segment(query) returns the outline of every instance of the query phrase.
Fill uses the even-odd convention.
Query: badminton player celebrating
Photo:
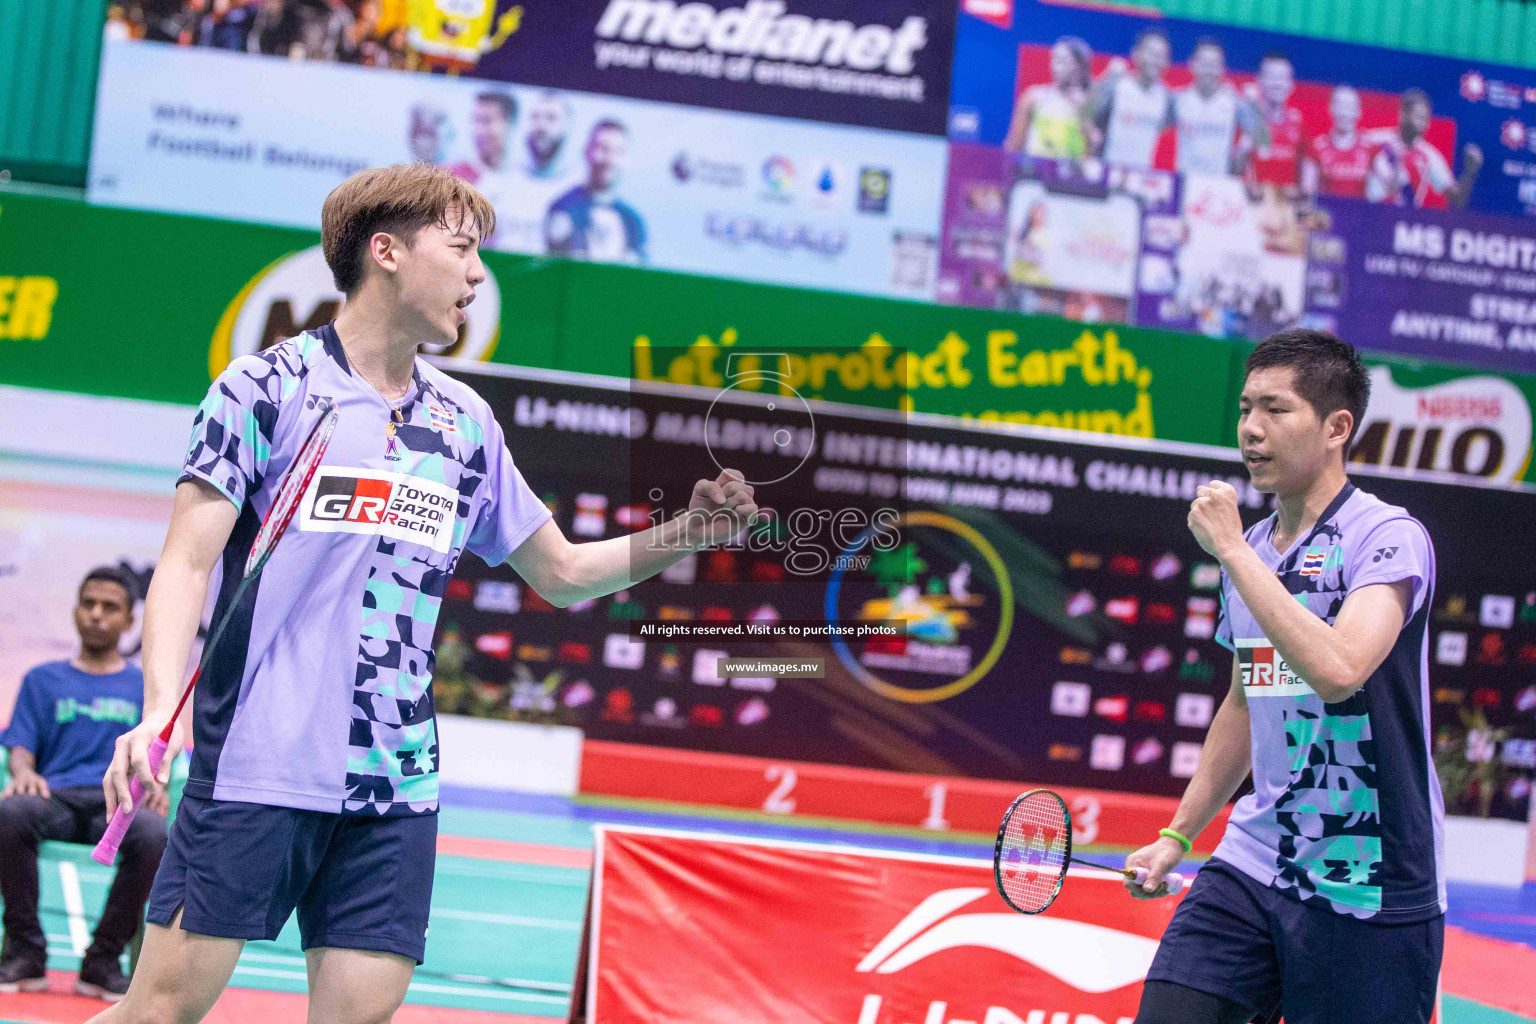
[[[428,164],[365,170],[333,190],[321,211],[324,256],[347,302],[334,323],[230,364],[199,409],[164,548],[147,600],[144,629],[144,723],[121,740],[104,784],[110,806],[128,802],[131,776],[158,795],[166,779],[151,776],[148,748],[172,714],[214,566],[223,566],[216,618],[231,600],[259,524],[310,426],[334,406],[339,415],[323,461],[261,575],[249,587],[196,684],[195,749],[189,779],[150,901],[143,952],[125,1000],[95,1019],[113,1022],[194,1022],[204,1017],[228,982],[245,939],[273,939],[296,907],[309,966],[309,1021],[348,1024],[388,1021],[401,1002],[424,949],[435,854],[438,746],[430,687],[434,625],[445,587],[463,550],[512,567],[543,597],[561,606],[613,592],[655,574],[685,554],[726,538],[756,511],[752,488],[731,471],[695,485],[691,507],[708,514],[677,519],[631,537],[573,546],[520,475],[489,407],[473,391],[417,358],[418,345],[453,341],[484,273],[477,242],[494,231],[494,210],[473,187]]]
[[[1435,576],[1433,548],[1424,527],[1405,510],[1384,503],[1347,480],[1344,455],[1368,402],[1369,380],[1353,348],[1326,333],[1296,328],[1268,338],[1248,357],[1237,436],[1254,488],[1277,495],[1277,511],[1243,533],[1235,489],[1220,481],[1201,488],[1187,519],[1200,546],[1221,562],[1223,609],[1216,636],[1236,653],[1230,691],[1212,723],[1197,772],[1163,838],[1129,856],[1127,866],[1149,870],[1144,885],[1128,884],[1143,899],[1162,894],[1161,881],[1252,770],[1254,791],[1238,803],[1215,854],[1198,875],[1166,931],[1147,979],[1136,1024],[1238,1024],[1281,1007],[1286,1024],[1408,1024],[1430,1020],[1440,968],[1445,904],[1442,843],[1443,807],[1428,735],[1427,628]]]

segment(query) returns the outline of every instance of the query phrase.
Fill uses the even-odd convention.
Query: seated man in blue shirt
[[[38,851],[41,840],[95,844],[106,829],[105,798],[101,781],[111,761],[117,738],[140,721],[143,674],[118,653],[119,638],[132,625],[137,586],[130,575],[115,568],[90,571],[80,587],[74,620],[81,646],[75,658],[37,665],[24,677],[3,743],[10,748],[9,780],[0,794],[0,898],[4,905],[5,955],[0,960],[0,993],[46,990],[46,939],[38,917],[39,892]],[[119,966],[120,955],[137,930],[167,839],[164,795],[153,813],[138,813],[121,846],[119,867],[91,944],[82,961],[75,991],[111,1001],[121,999],[128,986]]]

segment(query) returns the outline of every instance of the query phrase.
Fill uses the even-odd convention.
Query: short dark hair
[[[1422,105],[1431,110],[1433,109],[1431,100],[1426,91],[1417,87],[1410,87],[1401,94],[1400,101],[1400,110],[1406,110],[1409,106]]]
[[[615,130],[628,137],[629,131],[625,123],[613,118],[604,118],[595,123],[588,134],[588,140],[594,138],[599,132],[607,130]]]
[[[449,229],[457,227],[448,223],[449,209],[456,206],[475,221],[483,238],[495,232],[495,212],[489,201],[475,188],[446,169],[419,163],[368,169],[353,174],[329,193],[321,209],[322,250],[338,290],[351,296],[363,280],[371,236],[382,231],[400,235],[408,245],[414,243],[418,231],[437,223]]]
[[[136,581],[130,573],[120,567],[100,566],[89,571],[81,581],[77,597],[82,596],[86,585],[96,581],[113,583],[123,588],[127,596],[129,610],[133,608],[138,599],[138,590]]]
[[[1244,380],[1256,370],[1286,366],[1294,371],[1294,391],[1310,404],[1321,420],[1339,409],[1349,410],[1353,419],[1350,441],[1359,430],[1369,401],[1371,386],[1369,376],[1356,349],[1329,332],[1303,328],[1292,328],[1272,335],[1260,342],[1246,360]]]
[[[505,119],[509,122],[516,122],[518,115],[518,107],[516,99],[512,94],[496,91],[479,92],[475,97],[475,102],[492,104],[499,107]]]
[[[1261,68],[1265,63],[1273,61],[1282,61],[1288,64],[1292,64],[1291,60],[1285,52],[1278,50],[1272,50],[1262,54],[1259,64]]]

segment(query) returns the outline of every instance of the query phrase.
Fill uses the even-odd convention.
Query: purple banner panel
[[[1536,224],[1513,218],[1420,210],[1335,200],[1320,200],[1317,222],[1309,239],[1305,321],[1332,330],[1363,347],[1528,373],[1536,372]]]

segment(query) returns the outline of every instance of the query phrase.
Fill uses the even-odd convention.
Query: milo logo
[[[1511,381],[1490,375],[1467,376],[1419,389],[1397,386],[1386,366],[1371,367],[1372,396],[1350,455],[1351,463],[1416,471],[1439,471],[1503,483],[1519,482],[1524,476],[1532,456],[1532,413],[1526,395]]]
[[[283,256],[258,272],[231,300],[216,326],[209,354],[210,379],[215,378],[237,356],[257,353],[303,332],[317,328],[334,319],[345,299],[334,286],[332,275],[325,261],[320,245]],[[476,299],[465,311],[467,322],[460,327],[458,339],[450,344],[422,346],[425,353],[484,361],[489,359],[499,338],[501,305],[498,282],[488,268],[486,280],[476,289]]]

